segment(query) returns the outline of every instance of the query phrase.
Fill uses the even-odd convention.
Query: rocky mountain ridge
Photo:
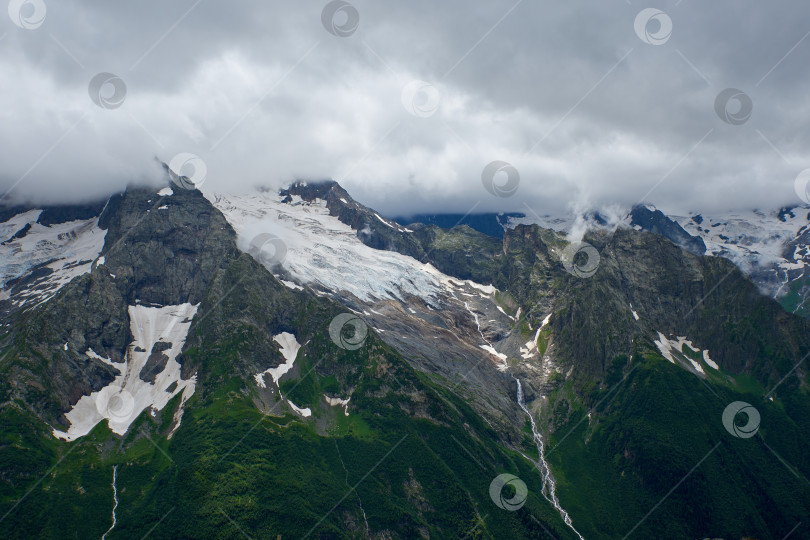
[[[787,207],[769,211],[757,210],[731,212],[720,215],[711,215],[692,212],[686,215],[669,215],[649,204],[639,204],[632,208],[622,223],[603,218],[595,218],[593,211],[583,219],[593,229],[615,230],[620,225],[661,235],[688,251],[698,255],[713,255],[731,260],[766,294],[777,300],[789,311],[805,316],[810,313],[805,310],[810,289],[808,285],[808,263],[806,259],[810,245],[810,206]],[[533,223],[562,232],[570,231],[575,219],[571,217],[564,219],[547,216],[530,216],[519,218],[510,218],[508,226]]]
[[[99,474],[114,464],[125,495],[114,535],[141,534],[174,505],[180,512],[164,522],[163,536],[172,537],[193,521],[194,536],[205,536],[236,519],[254,535],[287,534],[347,537],[482,536],[612,538],[632,532],[660,537],[750,533],[773,538],[810,513],[807,489],[792,484],[796,471],[810,471],[802,411],[808,410],[807,371],[800,360],[810,352],[808,321],[785,311],[726,259],[690,253],[689,228],[647,208],[633,227],[591,230],[581,243],[571,244],[563,233],[528,223],[508,228],[500,240],[466,227],[403,226],[356,202],[336,183],[295,183],[285,190],[241,195],[202,193],[175,177],[164,189],[132,188],[105,203],[98,215],[60,214],[73,220],[41,224],[36,209],[21,209],[0,226],[9,231],[0,328],[1,418],[19,432],[0,440],[0,472],[6,536],[17,537],[29,526],[47,538],[53,500],[70,500],[74,508],[85,508],[110,486],[88,493],[77,481],[99,485]],[[762,437],[781,459],[725,439],[719,412],[733,400],[755,402],[766,421]],[[668,510],[647,521],[644,514],[701,458],[690,453],[707,445],[727,458],[710,460],[696,475],[712,489],[673,495]],[[512,470],[529,485],[525,511],[508,512],[487,492],[493,477]],[[82,450],[33,498],[21,497],[34,479],[78,449]],[[752,512],[736,522],[717,504],[734,492]],[[63,518],[88,534],[109,528],[101,515],[82,524],[73,509]],[[294,485],[308,494],[295,502],[267,493],[288,492]],[[694,498],[715,512],[692,521]],[[318,475],[304,482],[285,473],[310,467]],[[352,481],[373,473],[376,480],[354,494]],[[743,460],[754,460],[763,474],[743,472]],[[675,408],[695,403],[684,423]],[[659,400],[662,412],[650,411],[649,400]],[[677,424],[677,440],[665,431]],[[801,498],[786,499],[797,488]]]

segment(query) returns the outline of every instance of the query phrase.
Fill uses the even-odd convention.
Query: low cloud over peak
[[[729,6],[666,2],[658,10],[592,1],[577,5],[495,4],[488,2],[330,2],[294,4],[182,2],[166,3],[52,2],[31,0],[0,23],[0,75],[6,83],[0,93],[1,192],[9,200],[76,203],[121,190],[131,182],[165,182],[154,156],[168,163],[179,154],[197,155],[206,168],[204,191],[245,191],[258,185],[280,186],[298,178],[338,180],[356,199],[389,215],[422,212],[512,211],[554,213],[590,207],[629,206],[645,199],[668,211],[713,211],[749,207],[775,207],[802,202],[794,191],[794,178],[810,164],[807,140],[810,41],[803,26],[808,8],[798,0],[784,3],[777,12],[765,5]]]

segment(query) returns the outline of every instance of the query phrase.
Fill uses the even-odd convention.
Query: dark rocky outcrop
[[[35,206],[31,204],[22,204],[9,206],[0,204],[0,223],[7,221],[15,216],[28,211],[38,209],[42,210],[36,222],[46,227],[47,226],[78,220],[85,220],[97,217],[101,214],[107,204],[109,199],[105,198],[87,203],[77,204]]]
[[[156,342],[153,346],[146,363],[141,370],[139,374],[139,378],[146,382],[154,383],[158,374],[160,374],[165,368],[169,358],[164,351],[169,350],[173,344],[165,342]]]
[[[8,239],[3,242],[3,244],[10,242],[17,239],[23,238],[28,232],[31,228],[31,223],[26,223],[21,229],[16,232]]]
[[[706,247],[702,238],[692,236],[683,229],[680,224],[671,219],[659,210],[650,208],[644,205],[637,205],[632,208],[630,215],[631,219],[631,226],[638,226],[642,230],[663,236],[682,248],[696,255],[703,255],[706,251]]]

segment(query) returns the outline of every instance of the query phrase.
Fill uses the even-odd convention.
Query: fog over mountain
[[[364,203],[392,216],[418,212],[518,211],[539,214],[597,207],[625,207],[645,199],[670,212],[711,211],[799,204],[793,181],[810,163],[807,129],[810,46],[807,3],[794,0],[778,4],[665,1],[651,11],[637,2],[587,2],[568,5],[528,2],[377,2],[359,0],[349,4],[184,1],[130,3],[14,0],[0,23],[1,193],[7,201],[74,202],[106,196],[134,181],[163,182],[155,157],[168,163],[179,154],[194,154],[205,167],[203,191],[238,192],[260,185],[280,186],[296,179],[336,179]],[[482,183],[482,172],[493,160],[508,163],[495,178],[496,185],[507,183],[506,170],[520,175],[517,190],[487,192]]]

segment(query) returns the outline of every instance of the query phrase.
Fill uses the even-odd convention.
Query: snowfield
[[[719,216],[706,216],[671,217],[691,234],[703,238],[708,254],[721,256],[732,261],[745,273],[753,278],[763,292],[777,299],[789,292],[793,281],[802,278],[807,273],[805,269],[810,260],[810,249],[803,234],[810,223],[810,214],[807,207],[795,207],[788,213],[754,211],[730,213]]]
[[[118,435],[124,435],[134,420],[146,409],[162,410],[171,398],[183,392],[181,407],[194,392],[196,383],[196,375],[186,380],[181,379],[181,366],[175,359],[180,353],[185,342],[191,322],[199,305],[186,304],[159,307],[129,306],[130,328],[134,338],[128,349],[124,362],[116,363],[102,358],[90,349],[86,352],[87,356],[98,359],[119,369],[120,373],[109,385],[96,392],[82,397],[66,416],[71,425],[66,432],[54,430],[53,434],[58,438],[71,441],[87,434],[100,422],[106,419],[111,430]],[[153,384],[140,378],[141,371],[146,364],[154,345],[160,343],[172,344],[161,353],[168,357],[165,367],[157,375]],[[178,426],[182,413],[175,415]]]
[[[331,291],[340,291],[350,293],[364,302],[389,299],[404,300],[410,295],[419,296],[435,309],[442,292],[464,285],[476,288],[485,296],[495,293],[495,287],[452,278],[442,273],[429,264],[423,264],[410,257],[391,251],[377,250],[365,245],[358,239],[356,231],[329,214],[325,201],[306,202],[295,196],[293,203],[282,203],[280,194],[271,192],[258,192],[244,195],[205,194],[214,206],[220,210],[240,237],[239,247],[245,251],[253,237],[261,233],[272,233],[283,240],[287,250],[281,266],[300,281]]]
[[[760,211],[742,212],[733,212],[719,216],[701,215],[703,222],[699,224],[689,216],[670,216],[691,234],[703,238],[708,254],[723,256],[732,260],[740,266],[744,266],[746,261],[750,264],[752,260],[760,263],[775,262],[782,264],[790,264],[784,259],[782,251],[786,242],[795,238],[801,228],[808,225],[806,209],[797,208],[794,213],[795,217],[783,215],[785,221],[781,221],[774,213],[765,213]]]
[[[508,355],[513,347],[511,336],[499,341],[488,339],[504,335],[503,330],[511,325],[505,320],[490,322],[494,318],[500,319],[494,299],[496,288],[490,284],[481,284],[448,276],[431,265],[394,251],[378,250],[365,245],[358,237],[358,232],[331,215],[324,200],[305,201],[294,195],[286,203],[278,192],[264,191],[237,195],[204,194],[215,207],[221,211],[238,235],[238,246],[242,251],[250,253],[253,239],[268,241],[265,235],[270,234],[284,242],[284,257],[280,262],[274,257],[255,257],[290,287],[295,284],[304,285],[320,295],[335,295],[357,299],[369,308],[362,310],[368,325],[381,335],[387,343],[415,353],[420,346],[437,351],[436,356],[424,362],[441,362],[441,354],[460,355],[474,367],[485,361],[500,371],[506,370]],[[457,313],[460,325],[449,332],[445,327],[436,325],[433,313]],[[423,340],[403,340],[402,327],[413,328]],[[435,345],[435,339],[446,339],[456,333],[452,339],[472,345],[468,347],[454,343]],[[257,384],[270,384],[258,373]],[[504,313],[504,319],[515,320]]]
[[[29,273],[31,269],[44,263],[52,272],[46,276],[38,278],[30,287],[13,297],[12,301],[15,307],[33,307],[53,297],[60,289],[74,278],[90,272],[93,264],[103,249],[106,232],[98,227],[98,219],[79,220],[47,226],[36,223],[42,210],[32,210],[13,217],[7,222],[0,224],[0,298],[9,298],[10,290],[4,290],[9,281]],[[9,241],[12,236],[27,225],[31,228],[20,238]]]

